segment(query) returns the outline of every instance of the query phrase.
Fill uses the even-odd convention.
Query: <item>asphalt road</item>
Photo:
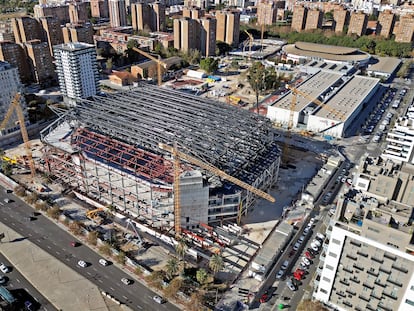
[[[12,194],[6,194],[4,189],[0,187],[0,221],[8,226],[71,268],[75,270],[96,285],[99,289],[108,293],[134,310],[180,310],[175,306],[168,302],[161,305],[154,302],[153,296],[157,294],[153,292],[140,283],[135,281],[130,285],[124,285],[121,281],[122,277],[131,279],[130,275],[125,273],[119,268],[112,264],[105,267],[98,263],[101,256],[86,246],[82,245],[75,247],[71,247],[71,242],[76,240],[74,237],[43,215],[39,215],[33,221],[27,221],[25,218],[31,215],[34,211],[31,207]],[[87,268],[82,268],[77,265],[78,260],[83,260],[89,264]],[[10,203],[3,202],[6,196],[14,201]]]
[[[16,268],[0,253],[0,262],[3,263],[11,269],[10,273],[3,274],[8,278],[8,282],[4,286],[17,298],[24,295],[24,299],[18,299],[23,303],[29,301],[37,305],[38,310],[50,311],[57,310],[38,290],[34,288],[28,280],[24,278]]]

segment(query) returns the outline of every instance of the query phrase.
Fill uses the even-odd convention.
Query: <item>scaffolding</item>
[[[45,170],[63,183],[82,192],[88,196],[129,212],[133,216],[152,226],[169,228],[174,225],[173,208],[173,168],[171,155],[159,148],[158,143],[170,144],[175,141],[180,148],[184,152],[214,165],[229,174],[257,188],[265,190],[272,186],[277,180],[280,158],[280,152],[274,140],[271,122],[264,117],[214,101],[146,84],[130,91],[80,100],[75,108],[42,131],[41,138],[46,145],[44,149]],[[236,218],[247,211],[255,202],[257,196],[225,181],[221,181],[211,173],[203,171],[210,183],[209,218],[201,221],[213,223]],[[181,171],[200,169],[183,161]]]

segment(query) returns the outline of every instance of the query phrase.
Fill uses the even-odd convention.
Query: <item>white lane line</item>
[[[48,249],[52,249],[51,248],[48,244],[47,247]]]
[[[16,224],[14,222],[10,222],[12,223],[10,224],[14,226]]]
[[[104,282],[100,279],[98,279],[98,282],[102,283]]]
[[[96,272],[97,272],[97,269],[95,268],[92,269]]]
[[[60,255],[60,252],[56,251],[56,254],[59,255]]]
[[[36,242],[37,240],[40,244],[41,240],[40,239],[36,239]]]
[[[91,273],[89,272],[85,272],[90,276],[91,276]]]
[[[66,261],[70,261],[70,258],[66,258]]]
[[[17,277],[16,280],[19,284],[20,282],[20,281]]]
[[[32,234],[30,233],[27,234],[30,236],[32,236]]]
[[[127,297],[123,295],[122,297],[127,300],[128,300],[128,297]]]
[[[138,308],[142,310],[143,308],[139,305],[137,305],[137,309]]]
[[[110,287],[111,290],[114,291],[115,291],[114,288]]]

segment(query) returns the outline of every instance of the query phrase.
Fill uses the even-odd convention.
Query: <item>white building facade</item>
[[[95,95],[99,92],[99,74],[97,66],[96,53],[94,45],[83,43],[69,43],[55,46],[54,51],[59,83],[62,94],[67,102],[73,103],[76,98],[86,98]]]

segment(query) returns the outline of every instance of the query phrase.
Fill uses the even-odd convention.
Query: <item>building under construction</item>
[[[84,194],[93,199],[126,212],[151,226],[168,230],[174,226],[174,202],[173,193],[174,171],[172,154],[160,148],[160,143],[177,146],[180,151],[212,165],[224,172],[262,190],[268,190],[277,180],[280,158],[280,152],[274,140],[271,122],[265,117],[222,103],[146,84],[142,84],[131,91],[82,99],[74,109],[65,114],[43,131],[41,137],[44,144],[44,169],[61,183]],[[181,228],[192,229],[202,223],[212,224],[225,220],[235,219],[247,211],[255,202],[255,195],[235,185],[221,179],[210,172],[185,162],[181,161],[180,194]]]

